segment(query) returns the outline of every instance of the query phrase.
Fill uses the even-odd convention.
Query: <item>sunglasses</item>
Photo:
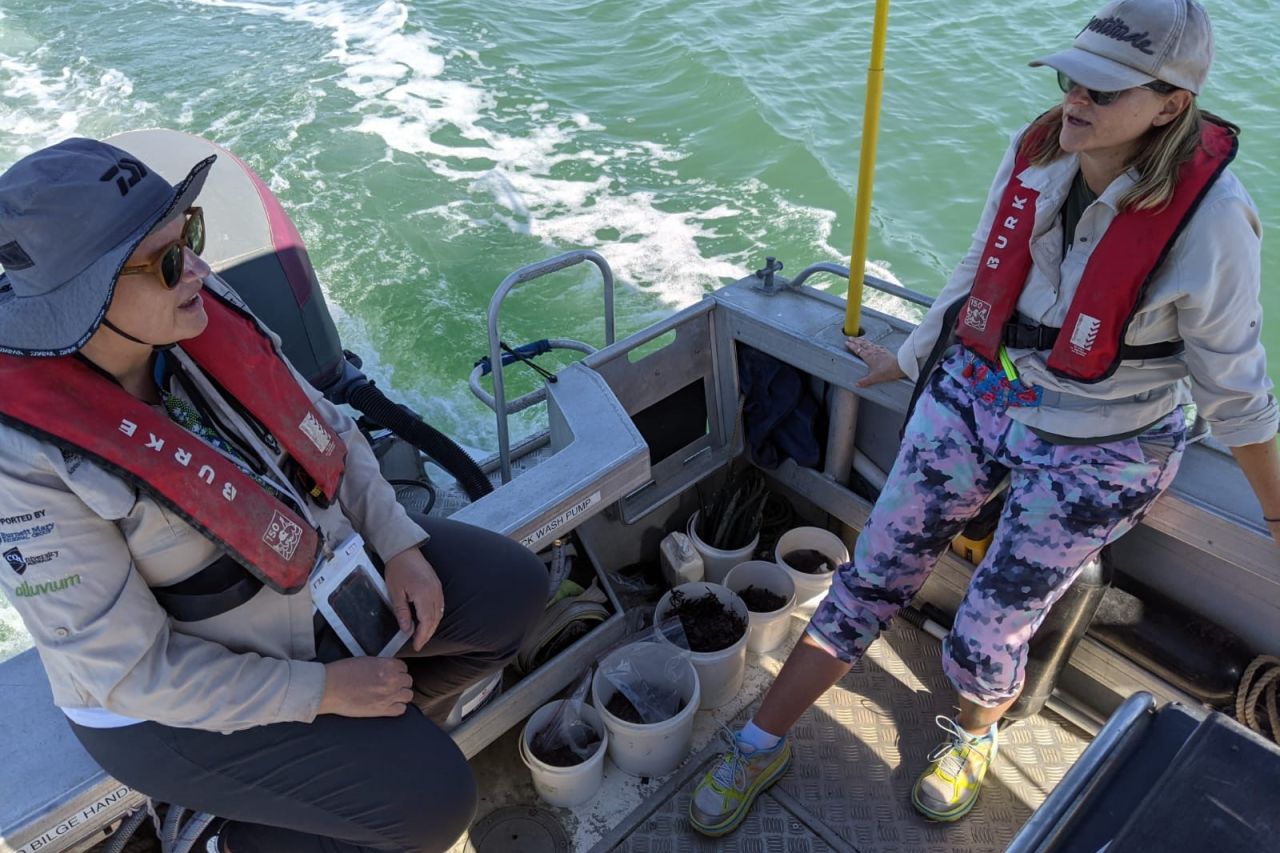
[[[201,207],[192,207],[185,210],[186,220],[179,238],[166,246],[156,258],[148,264],[127,266],[121,270],[121,276],[135,274],[158,274],[167,288],[172,289],[181,281],[185,268],[185,249],[189,249],[197,255],[201,254],[205,245],[205,225]]]
[[[1101,91],[1085,88],[1087,95],[1094,104],[1104,107],[1111,105],[1128,90],[1112,91]],[[1139,88],[1146,88],[1161,94],[1168,94],[1177,91],[1178,87],[1158,80],[1154,80]],[[1058,70],[1057,75],[1058,83],[1063,93],[1067,93],[1078,84],[1062,72]]]

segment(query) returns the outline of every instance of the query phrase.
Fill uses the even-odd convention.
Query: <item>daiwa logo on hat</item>
[[[121,195],[127,195],[130,188],[134,186],[148,174],[146,167],[140,162],[132,158],[122,157],[117,164],[108,169],[98,180],[106,182],[114,179]],[[128,174],[128,178],[121,174],[122,170]]]
[[[11,241],[0,247],[0,266],[7,270],[14,271],[28,269],[34,265],[33,261],[17,241]]]

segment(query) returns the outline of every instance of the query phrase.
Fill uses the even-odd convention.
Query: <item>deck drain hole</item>
[[[570,846],[567,834],[554,815],[544,809],[528,807],[506,807],[495,810],[474,824],[470,832],[471,847],[478,853],[568,853]]]

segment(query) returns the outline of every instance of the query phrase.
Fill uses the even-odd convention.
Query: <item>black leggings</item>
[[[466,760],[446,733],[414,707],[401,717],[360,719],[321,715],[311,723],[280,723],[224,734],[147,722],[110,730],[71,726],[82,744],[110,775],[155,799],[231,819],[223,836],[233,853],[363,853],[367,851],[444,852],[468,829],[478,804],[475,784]],[[548,580],[540,560],[516,542],[485,530],[445,520],[419,520],[432,537],[422,550],[441,578],[446,604],[443,622],[423,651],[408,661],[421,706],[434,715],[448,708],[464,688],[510,661],[545,604]]]

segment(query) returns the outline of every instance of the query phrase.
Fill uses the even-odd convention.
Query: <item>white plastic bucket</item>
[[[750,623],[747,650],[753,653],[764,653],[777,648],[788,636],[790,625],[790,615],[794,609],[796,598],[796,586],[787,570],[775,562],[757,561],[748,561],[733,568],[726,577],[725,586],[739,595],[749,587],[764,589],[782,596],[786,601],[781,608],[768,612],[749,611]]]
[[[817,527],[799,527],[785,533],[778,541],[775,551],[776,562],[788,572],[795,584],[797,608],[804,610],[815,608],[825,596],[834,576],[835,571],[812,574],[796,570],[787,564],[782,557],[794,551],[809,549],[818,551],[838,566],[849,561],[849,552],[843,542],[833,533]]]
[[[544,801],[553,806],[570,807],[586,803],[599,791],[602,783],[604,759],[609,742],[608,730],[596,709],[584,703],[581,709],[581,716],[602,739],[592,756],[579,764],[567,767],[560,767],[545,763],[532,753],[532,738],[549,723],[565,700],[559,700],[544,705],[532,714],[522,731],[519,743],[520,757],[530,769],[535,790]]]
[[[592,681],[592,700],[609,733],[608,752],[610,759],[623,772],[637,776],[662,777],[674,771],[689,753],[693,734],[694,716],[699,707],[700,687],[697,674],[687,655],[667,643],[639,642],[617,649],[602,660]],[[625,660],[649,677],[661,680],[680,694],[685,706],[670,719],[650,724],[631,723],[614,716],[605,707],[616,691],[615,685],[602,673],[615,667],[620,660]]]
[[[701,708],[715,708],[727,703],[739,692],[744,678],[749,624],[749,613],[744,602],[733,592],[723,585],[705,582],[684,583],[665,594],[655,609],[655,632],[661,641],[670,642],[659,628],[671,609],[672,594],[677,591],[691,598],[699,598],[710,592],[742,617],[748,624],[748,630],[732,645],[722,650],[711,652],[686,652],[697,673],[701,692]]]
[[[697,535],[696,528],[701,509],[690,517],[687,528],[687,533],[703,562],[703,581],[720,585],[729,571],[735,566],[750,559],[759,541],[759,533],[744,547],[733,550],[723,550],[709,546]]]

